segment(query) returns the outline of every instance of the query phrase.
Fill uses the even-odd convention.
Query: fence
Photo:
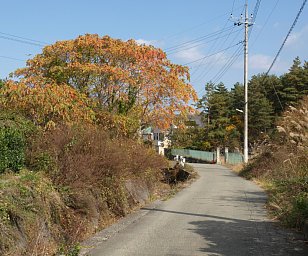
[[[185,149],[171,149],[171,155],[175,156],[178,155],[185,156],[183,157],[206,161],[209,162],[216,162],[217,158],[216,155],[216,151],[214,152],[204,151]],[[226,163],[232,164],[236,164],[244,162],[243,161],[243,156],[239,153],[227,153],[227,154],[224,158]]]
[[[171,149],[171,153],[173,156],[178,155],[185,156],[183,157],[190,158],[211,162],[216,161],[216,152],[200,151],[196,150],[184,149]]]
[[[242,163],[244,162],[243,157],[243,155],[239,153],[228,153],[227,161],[226,162],[230,164],[237,164]]]

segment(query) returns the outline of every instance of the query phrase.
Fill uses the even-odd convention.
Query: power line
[[[210,63],[209,67],[206,68],[208,69],[199,76],[198,77],[198,81],[202,79],[208,74],[210,73],[214,66],[214,62]],[[238,38],[239,35],[242,30],[241,28],[236,35],[232,40],[230,43],[230,45],[232,45],[234,41]],[[232,56],[227,58],[228,59],[229,59],[220,70],[218,73],[223,69],[224,69],[225,65],[227,65],[229,60],[231,59],[233,55]],[[219,57],[217,61],[218,63],[221,59],[222,61],[222,56],[219,56]],[[225,42],[221,45],[223,46]],[[215,77],[217,74],[214,76]]]
[[[214,83],[218,82],[225,74],[231,67],[235,62],[241,54],[242,48],[242,46],[239,46],[237,49],[226,63],[211,80],[215,82]]]
[[[234,8],[235,0],[233,0],[232,8],[231,13],[232,14],[234,10]]]
[[[0,58],[3,58],[11,60],[19,61],[23,61],[23,62],[27,60],[23,59],[20,59],[6,56],[0,55]]]
[[[258,12],[260,6],[261,0],[257,0],[256,4],[254,8],[252,20],[252,22],[255,22]]]
[[[274,6],[269,14],[266,19],[266,20],[261,29],[255,38],[255,39],[251,45],[252,46],[253,46],[263,31],[267,24],[270,18],[277,7],[278,4],[280,0],[276,0],[275,4],[274,5]]]
[[[241,47],[239,47],[234,53],[230,59],[216,74],[211,80],[212,80],[216,81],[213,83],[215,83],[225,75],[225,74],[232,66],[241,54],[240,51],[241,51]],[[260,6],[261,0],[257,0],[256,4],[254,8],[253,15],[252,23],[255,22],[258,12]],[[251,33],[251,29],[249,32],[249,37]]]
[[[200,74],[198,76],[194,82],[198,82],[204,78],[212,69],[214,66],[214,61],[213,61],[211,62],[210,62],[206,69]],[[216,49],[215,50],[223,47],[228,40],[230,36],[234,29],[234,25],[232,29],[229,33],[226,39],[220,44],[212,44],[210,52],[212,49]],[[202,65],[204,65],[204,60],[202,60],[192,74],[195,74],[197,71],[201,66]],[[229,46],[231,46],[235,40],[236,39],[237,39],[240,32],[240,30],[237,34],[229,44]],[[234,6],[235,0],[233,0],[231,12],[231,16],[234,10]],[[219,62],[222,58],[222,55],[218,56],[218,60]],[[227,26],[228,22],[228,20],[227,20],[223,28],[224,28]],[[205,63],[205,64],[209,62],[209,59],[205,59],[207,60]],[[242,10],[243,12],[244,8],[244,6]],[[226,59],[230,59],[228,58],[223,58]],[[201,91],[197,92],[200,93],[200,92]]]
[[[203,42],[198,44],[194,44],[190,46],[185,48],[181,48],[177,50],[172,50],[167,54],[170,55],[180,52],[191,49],[195,48],[201,45],[203,45],[210,42],[217,41],[217,40],[225,37],[229,37],[231,35],[229,34],[235,33],[241,30],[240,28],[239,30],[237,30],[233,32],[232,31],[232,30],[228,33],[221,36],[219,36],[213,39],[206,41]]]
[[[179,32],[163,38],[161,40],[157,40],[160,41],[160,42],[170,38],[173,38],[188,31],[190,31],[194,30],[199,27],[203,26],[203,25],[212,23],[213,21],[218,19],[227,15],[229,15],[229,12],[225,12],[209,20],[193,26],[189,28],[183,30]],[[234,11],[235,10],[237,10],[243,7],[241,6],[243,5],[234,8],[233,6]]]
[[[258,12],[261,2],[261,0],[257,0],[257,2],[256,2],[252,16],[252,23],[250,24],[254,24],[257,16]],[[250,38],[253,28],[253,26],[252,26],[248,33],[248,37]]]
[[[233,65],[234,62],[232,61],[234,57],[236,54],[235,52],[239,51],[237,49],[225,64],[224,64],[214,76],[211,80],[211,81],[217,78],[217,77],[221,77],[220,75],[223,71],[223,75],[227,70],[226,69],[226,67],[230,67],[229,66],[230,61]],[[199,78],[201,79],[206,76],[210,72],[213,67],[213,63],[211,63],[210,68]],[[236,36],[235,36],[231,42],[231,44],[233,43],[236,38],[238,38],[238,36],[241,30],[239,30],[239,31]],[[244,11],[244,7],[243,6],[242,12]],[[231,18],[233,14],[232,13],[234,12],[231,12]]]
[[[204,59],[215,55],[222,52],[234,47],[237,45],[241,44],[243,42],[239,42],[239,43],[233,45],[226,48],[222,50],[209,55],[203,57],[187,63],[183,65],[186,66],[193,63],[200,61]]]
[[[269,68],[266,73],[264,79],[265,81],[266,75],[267,77],[269,73],[275,63],[283,48],[287,40],[295,26],[304,8],[307,1],[308,0],[304,0],[300,9],[297,14],[295,19],[288,32],[284,40],[275,57]],[[281,109],[283,109],[283,107],[280,99],[276,89],[275,85],[273,84],[274,91],[277,98],[279,102]]]
[[[219,30],[208,34],[194,39],[192,40],[187,41],[174,46],[168,47],[164,49],[166,52],[174,50],[178,48],[180,48],[184,45],[190,44],[192,43],[199,42],[206,39],[213,37],[222,33],[226,31],[231,30],[233,26],[230,26],[230,27]]]
[[[283,42],[274,59],[267,72],[266,73],[267,76],[268,74],[272,68],[281,52],[287,40],[296,24],[301,13],[307,1],[308,0],[304,0],[302,5],[294,21],[285,38]]]
[[[28,41],[14,38],[9,37],[5,36],[1,36],[0,34],[0,38],[13,41],[26,44],[35,46],[44,47],[45,45],[38,43]]]
[[[216,47],[220,44],[216,43],[218,39],[217,37],[217,39],[211,46],[210,51],[215,50],[220,47]],[[232,29],[227,36],[227,37],[223,42],[221,46],[222,48],[227,40],[228,42],[229,37],[233,31],[234,27]],[[193,71],[192,75],[196,73],[204,62],[204,60],[202,60],[199,64],[197,68]],[[197,80],[199,77],[203,77],[203,73],[207,72],[206,71],[199,74]],[[225,28],[227,26],[228,22],[228,20],[227,20],[224,25],[223,28]],[[235,0],[233,2],[233,3],[231,14],[233,11]],[[210,64],[211,68],[213,66],[213,62],[211,63]],[[221,57],[220,55],[219,60]],[[231,45],[233,43],[232,41]],[[206,61],[205,63],[207,63]]]
[[[13,37],[20,39],[22,39],[28,41],[34,42],[42,44],[49,44],[49,43],[41,41],[28,38],[14,35],[12,34],[1,32],[0,33],[0,34]]]

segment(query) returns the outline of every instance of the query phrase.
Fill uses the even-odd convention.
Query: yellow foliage
[[[232,132],[235,128],[236,130],[236,126],[232,124],[230,125],[229,125],[224,129],[228,132]]]
[[[183,115],[192,111],[190,103],[197,100],[197,95],[194,89],[188,82],[190,78],[188,68],[170,63],[163,51],[152,46],[140,45],[133,40],[124,41],[111,38],[107,36],[101,37],[97,35],[87,34],[72,40],[59,41],[52,45],[45,47],[42,53],[27,62],[27,67],[16,71],[15,75],[28,85],[40,83],[64,86],[64,84],[72,87],[91,98],[96,98],[102,108],[112,113],[116,112],[127,115],[131,108],[142,108],[139,117],[141,123],[148,123],[165,128],[169,126],[179,114]]]
[[[0,104],[4,107],[16,111],[21,112],[32,119],[37,124],[50,128],[54,127],[56,123],[65,123],[69,124],[81,122],[92,123],[95,116],[93,111],[90,107],[90,102],[88,98],[71,87],[66,85],[59,86],[51,84],[38,84],[31,86],[31,87],[22,82],[16,82],[9,80],[3,87],[0,92],[2,96]]]

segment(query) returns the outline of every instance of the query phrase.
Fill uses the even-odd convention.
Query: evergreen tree
[[[208,110],[205,113],[205,120],[207,120],[206,124],[205,129],[206,138],[209,144],[214,148],[218,146],[227,146],[231,147],[235,145],[238,146],[238,143],[233,143],[235,140],[238,141],[239,134],[237,131],[236,126],[231,123],[232,102],[230,93],[222,82],[213,88],[211,84],[206,87],[207,91],[206,93],[207,97],[206,105]]]
[[[257,140],[261,137],[263,137],[262,134],[267,132],[269,129],[273,128],[275,118],[274,117],[274,112],[273,108],[272,103],[268,97],[267,93],[264,87],[263,83],[259,82],[263,80],[258,76],[254,76],[249,82],[249,91],[248,113],[249,121],[248,119],[249,139],[251,141]],[[275,77],[271,77],[267,82],[274,82]]]
[[[236,83],[233,88],[231,88],[230,96],[231,98],[231,104],[232,106],[230,111],[231,111],[232,116],[234,116],[243,115],[236,110],[244,110],[244,87],[242,84],[238,83]]]
[[[281,77],[282,85],[283,83],[282,98],[283,105],[284,109],[286,106],[293,105],[291,106],[297,105],[297,104],[303,97],[303,96],[308,94],[308,71],[307,62],[305,62],[303,66],[301,66],[301,62],[299,58],[300,57],[296,57],[293,62],[293,64],[289,70],[289,72],[285,74]]]
[[[208,125],[210,122],[210,117],[211,107],[209,101],[215,89],[215,84],[211,82],[210,82],[205,85],[205,93],[197,103],[197,108],[201,111],[203,122],[206,122]]]
[[[4,84],[4,80],[0,79],[0,90],[2,88]]]
[[[283,87],[282,94],[283,108],[287,105],[293,105],[299,100],[300,96],[299,88],[302,87],[301,81],[301,77],[300,76],[302,72],[301,63],[298,57],[293,61],[293,64],[289,70],[289,73],[285,74],[282,78]]]

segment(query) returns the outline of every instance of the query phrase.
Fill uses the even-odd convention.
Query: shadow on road
[[[234,218],[229,218],[205,214],[200,214],[189,212],[184,212],[159,209],[153,209],[144,207],[143,210],[147,210],[155,212],[162,212],[172,214],[194,216],[208,218],[203,221],[193,221],[188,223],[193,226],[188,230],[205,238],[204,239],[204,248],[199,248],[199,252],[203,252],[210,256],[247,256],[251,255],[270,256],[287,256],[285,255],[303,256],[308,255],[308,247],[304,245],[302,239],[303,237],[299,234],[284,230],[274,225],[272,222],[268,221],[243,220]]]
[[[204,248],[200,248],[199,251],[204,252],[208,255],[215,256],[219,255],[224,256],[246,256],[250,255],[271,256],[285,256],[287,255],[302,256],[308,255],[308,247],[304,245],[303,241],[299,240],[300,236],[296,234],[279,229],[269,222],[260,222],[237,220],[229,222],[207,220],[205,221],[194,221],[189,223],[195,227],[189,230],[203,237],[206,242]]]
[[[235,219],[222,217],[210,215],[204,214],[191,213],[175,211],[165,210],[159,209],[155,209],[149,208],[143,207],[145,208],[141,208],[141,210],[146,210],[160,212],[171,213],[173,214],[186,215],[200,217],[214,218],[215,219],[229,221],[238,221]]]

